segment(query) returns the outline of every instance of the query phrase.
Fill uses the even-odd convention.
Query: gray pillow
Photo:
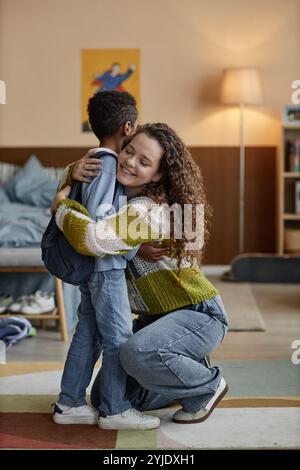
[[[57,181],[51,179],[44,173],[42,165],[35,155],[32,155],[27,161],[21,170],[16,174],[14,178],[4,185],[5,190],[9,198],[13,202],[19,202],[30,205],[41,207],[50,207],[52,199],[55,193],[57,186]]]
[[[0,204],[4,204],[8,202],[10,202],[10,200],[8,196],[6,191],[5,190],[4,185],[0,185]]]

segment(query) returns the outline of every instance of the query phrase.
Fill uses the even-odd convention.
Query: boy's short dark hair
[[[116,134],[119,129],[129,120],[133,127],[137,119],[137,111],[135,98],[127,92],[114,91],[99,91],[89,100],[88,107],[88,112],[90,125],[94,133],[98,138],[100,140],[106,137],[110,137]]]

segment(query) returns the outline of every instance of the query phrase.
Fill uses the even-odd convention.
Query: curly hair
[[[184,204],[190,204],[192,208],[192,229],[195,230],[196,226],[196,204],[204,204],[204,242],[207,241],[209,234],[209,227],[212,214],[212,210],[207,201],[204,189],[202,174],[199,167],[195,162],[186,146],[173,129],[166,124],[162,123],[150,123],[138,127],[134,134],[130,136],[129,140],[131,140],[138,134],[143,133],[157,141],[163,149],[163,153],[160,164],[161,179],[157,182],[152,182],[145,185],[141,194],[150,198],[157,203],[166,203],[170,206],[177,204],[184,208]],[[187,250],[186,246],[187,238],[184,232],[184,226],[182,226],[182,231],[183,235],[182,239],[175,239],[171,223],[171,230],[172,254],[178,261],[179,270],[184,257],[186,258],[193,264],[200,261],[204,250]]]
[[[117,133],[122,126],[129,120],[132,126],[134,126],[137,119],[137,111],[135,98],[127,92],[123,92],[113,90],[109,91],[99,91],[89,100],[88,105],[89,122],[94,133],[100,141],[104,138],[110,137]]]

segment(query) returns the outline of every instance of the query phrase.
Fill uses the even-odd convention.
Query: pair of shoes
[[[206,406],[194,412],[186,412],[182,409],[178,410],[173,416],[173,421],[177,423],[183,424],[187,424],[198,423],[205,421],[210,415],[216,406],[218,404],[228,391],[228,387],[223,377],[222,377],[220,381],[219,385],[214,395],[211,399],[206,405]]]
[[[4,313],[7,309],[7,307],[11,304],[12,300],[13,300],[11,295],[1,292],[0,293],[0,313]]]
[[[81,424],[96,425],[98,422],[98,410],[88,405],[84,405],[79,407],[69,407],[62,404],[56,403],[54,404],[53,421],[57,424]]]
[[[48,312],[55,308],[54,295],[53,293],[49,294],[47,292],[43,292],[38,290],[35,294],[22,296],[9,306],[9,310],[14,313],[33,314],[40,314]]]
[[[19,312],[22,306],[29,298],[34,297],[31,295],[23,295],[16,299],[16,301],[12,302],[9,306],[9,311],[13,313],[15,313]]]
[[[158,417],[154,416],[144,413],[132,408],[131,408],[121,413],[116,415],[112,415],[104,417],[100,416],[99,418],[98,425],[101,429],[122,430],[145,430],[158,428],[160,425],[160,420]]]
[[[20,312],[24,314],[40,314],[48,312],[54,310],[55,306],[54,293],[49,294],[46,292],[37,291],[29,300],[23,303],[21,307]]]

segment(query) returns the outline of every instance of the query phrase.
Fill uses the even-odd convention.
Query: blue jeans
[[[99,399],[97,405],[102,416],[117,414],[131,407],[130,403],[126,396],[126,383],[127,375],[121,365],[119,357],[120,348],[132,335],[132,322],[124,270],[120,269],[94,273],[88,283],[80,287],[81,293],[81,303],[78,310],[78,323],[69,350],[63,374],[59,402],[68,406],[81,406],[85,404],[86,389],[91,379],[95,363],[103,350],[101,373],[101,379],[99,383]]]
[[[135,321],[134,328],[136,332],[126,343],[122,348],[120,354],[121,363],[129,375],[127,383],[127,396],[133,407],[143,411],[162,407],[175,401],[181,404],[184,410],[188,412],[193,412],[205,406],[215,393],[221,378],[221,370],[217,367],[209,367],[204,358],[209,354],[221,343],[228,329],[227,317],[220,295],[212,299],[171,312],[145,326],[140,329],[139,320]],[[92,388],[92,403],[96,404],[99,399],[97,383],[100,379],[101,373],[99,373]]]

